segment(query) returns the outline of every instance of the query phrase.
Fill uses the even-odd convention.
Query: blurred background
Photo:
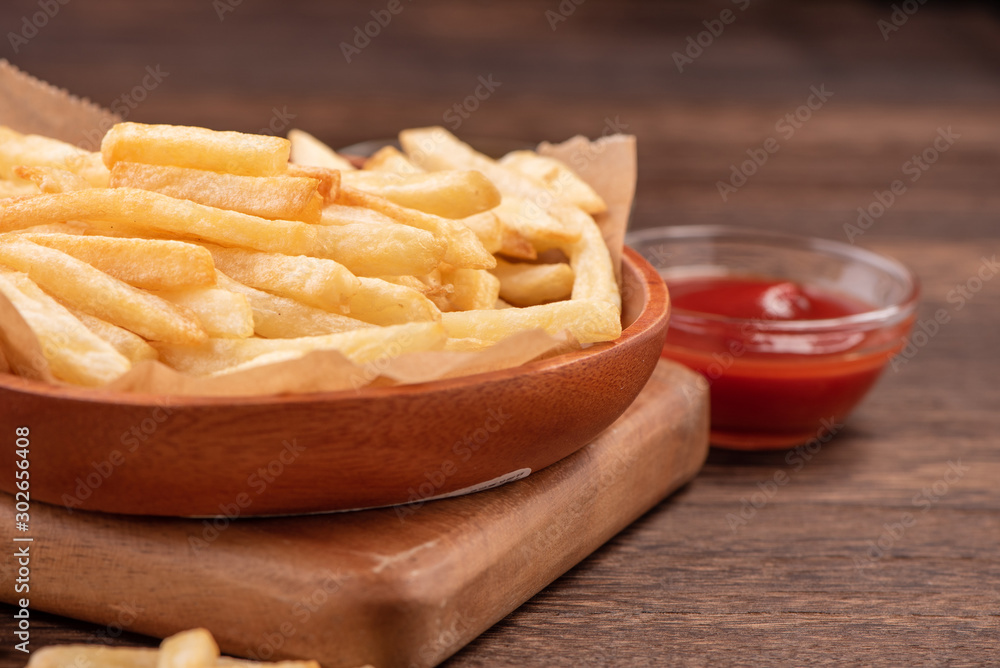
[[[135,121],[191,124],[253,132],[303,128],[336,147],[393,135],[403,127],[441,124],[467,139],[561,140],[578,133],[595,137],[613,127],[639,136],[640,181],[633,226],[723,222],[793,230],[839,239],[879,191],[901,176],[905,162],[931,145],[940,129],[951,127],[961,138],[895,202],[865,239],[918,233],[951,238],[981,234],[983,219],[999,210],[1000,196],[983,184],[998,182],[1000,166],[991,158],[1000,142],[1000,17],[995,4],[908,0],[899,2],[752,0],[681,2],[586,0],[503,1],[379,0],[331,3],[309,0],[179,0],[154,4],[118,0],[8,0],[0,6],[0,24],[6,37],[0,55],[32,74],[117,111]],[[759,153],[768,137],[779,143],[764,165],[742,164]]]

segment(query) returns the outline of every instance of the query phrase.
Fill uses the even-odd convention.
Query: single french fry
[[[198,628],[181,632],[167,638],[162,641],[157,659],[157,668],[212,668],[215,664],[220,655],[219,648],[208,629]]]
[[[473,231],[488,253],[497,253],[503,248],[504,228],[499,219],[492,211],[487,211],[462,218],[458,221]]]
[[[14,169],[15,174],[20,178],[30,181],[35,184],[42,193],[55,193],[86,189],[95,187],[81,176],[66,169],[49,166],[19,166]]]
[[[609,251],[599,228],[590,215],[575,207],[565,206],[553,208],[553,213],[571,221],[581,229],[581,239],[564,250],[569,257],[574,273],[572,299],[604,300],[621,309],[621,299]]]
[[[503,233],[500,249],[498,253],[507,257],[515,259],[530,260],[535,260],[537,257],[537,252],[535,248],[527,238],[519,232],[504,225],[501,220],[501,226]],[[499,215],[496,219],[500,220]]]
[[[215,665],[218,668],[321,668],[319,663],[313,660],[296,660],[269,662],[266,663],[234,658],[226,656],[220,656]],[[367,665],[359,668],[374,668],[373,666]]]
[[[393,146],[389,145],[383,147],[364,162],[364,169],[394,173],[402,175],[407,175],[425,173],[425,171],[416,165],[397,149]]]
[[[158,291],[154,293],[165,300],[190,311],[196,316],[202,327],[210,337],[227,338],[248,338],[254,334],[254,324],[253,313],[247,299],[244,295],[213,287],[207,288],[192,288],[177,290]]]
[[[360,287],[360,280],[342,265],[332,260],[301,256],[295,257],[274,253],[265,253],[243,249],[207,245],[217,268],[235,280],[248,286],[290,298],[323,309],[333,311],[345,304]]]
[[[165,300],[131,286],[62,251],[35,244],[17,235],[0,236],[0,263],[24,272],[44,290],[75,308],[127,329],[147,339],[189,345],[203,341],[207,335],[193,316]]]
[[[442,280],[452,286],[452,293],[448,300],[452,310],[464,310],[492,309],[499,296],[500,282],[496,276],[485,270],[448,267],[442,270]]]
[[[341,171],[322,167],[294,164],[290,163],[286,172],[288,176],[301,177],[315,179],[318,183],[317,189],[326,204],[332,203],[335,199],[341,183]]]
[[[324,225],[346,225],[352,223],[362,223],[377,226],[398,225],[398,222],[386,215],[361,206],[352,206],[334,203],[326,205],[322,212],[320,223]]]
[[[90,330],[64,307],[47,294],[24,273],[0,269],[0,292],[9,300],[38,338],[44,355],[54,376],[63,381],[86,386],[99,386],[108,383],[127,371],[131,366],[130,362],[109,343]]]
[[[412,322],[440,320],[441,314],[437,306],[419,291],[403,285],[394,284],[377,278],[362,277],[360,288],[348,303],[349,315],[353,318],[377,325],[392,325]]]
[[[374,230],[356,226],[335,226],[313,225],[296,221],[273,221],[237,212],[218,209],[148,191],[128,188],[94,189],[60,194],[42,195],[9,201],[0,210],[0,233],[40,224],[77,220],[103,227],[117,225],[126,232],[150,230],[218,244],[292,255],[306,255],[337,260],[353,272],[366,271],[373,275],[426,273],[435,267],[443,256],[447,244],[429,233],[413,227],[395,225],[389,230]]]
[[[593,214],[601,213],[607,210],[607,205],[599,195],[569,167],[555,158],[540,155],[532,151],[512,151],[499,160],[499,164],[538,181],[556,198],[561,202],[576,206],[588,213]]]
[[[36,244],[59,250],[85,262],[110,275],[135,287],[152,290],[163,290],[212,286],[215,279],[213,259],[206,249],[194,244],[169,240],[155,240],[53,233],[33,233],[26,230],[16,236]]]
[[[291,161],[298,165],[322,167],[343,171],[350,171],[356,169],[351,162],[337,153],[327,145],[308,133],[297,129],[291,129],[288,134],[288,138],[291,144]]]
[[[79,175],[94,187],[106,187],[108,182],[108,170],[101,161],[101,154],[83,150],[65,142],[38,135],[22,134],[7,127],[0,126],[0,179],[16,179],[15,171],[17,167],[51,167],[65,169]]]
[[[101,149],[104,163],[109,170],[117,163],[123,161],[176,166],[249,176],[273,176],[285,173],[290,153],[290,142],[284,138],[227,131],[214,131],[206,128],[169,125],[154,125],[126,122],[114,125],[103,138]]]
[[[484,247],[471,229],[456,221],[400,206],[384,198],[343,185],[337,200],[343,204],[366,207],[390,217],[405,226],[425,230],[446,243],[446,248],[441,260],[454,266],[477,269],[488,269],[495,266],[495,259]],[[380,274],[398,274],[403,273],[414,274],[427,273],[416,271],[410,272],[386,271]]]
[[[497,266],[492,272],[499,280],[499,296],[507,302],[518,307],[531,306],[571,298],[574,281],[574,272],[570,265],[565,263],[541,264],[511,263],[499,258]]]
[[[505,196],[500,205],[493,210],[494,213],[505,227],[513,230],[536,246],[565,245],[574,243],[580,239],[581,231],[571,220],[564,220],[556,217],[527,200],[512,196]]]
[[[343,173],[343,185],[377,195],[403,207],[451,219],[458,219],[493,209],[500,203],[500,193],[484,175],[475,171],[444,171],[403,176],[387,172],[360,170]]]
[[[67,644],[65,645],[52,645],[40,648],[32,652],[26,668],[157,668],[158,649],[142,648],[108,647],[91,644]]]
[[[83,224],[67,223],[51,223],[15,230],[9,234],[27,235],[58,234],[81,236],[94,231],[93,229]],[[29,235],[25,238],[31,238]]]
[[[128,187],[157,192],[179,199],[187,199],[207,206],[235,211],[268,219],[295,220],[311,223],[318,222],[324,199],[319,190],[319,181],[313,178],[282,175],[264,177],[239,175],[166,165],[153,165],[130,162],[117,162],[111,170],[110,187]]]
[[[586,344],[617,339],[621,334],[620,312],[613,304],[603,300],[583,299],[573,299],[541,305],[519,308],[492,310],[456,311],[442,314],[442,322],[450,338],[471,338],[495,342],[523,330],[541,329],[553,336],[567,330],[580,344]]]
[[[91,331],[110,344],[133,364],[145,360],[157,359],[157,351],[141,337],[132,332],[91,315],[75,309],[67,307],[70,312]]]
[[[305,354],[317,350],[337,350],[353,362],[362,364],[384,357],[394,357],[404,352],[440,349],[447,338],[443,328],[438,322],[410,322],[393,326],[366,328],[326,335],[291,339],[212,339],[200,346],[180,346],[169,344],[155,344],[163,361],[181,372],[196,375],[207,375],[244,364],[257,357],[279,351],[293,351]]]
[[[217,283],[220,288],[245,296],[252,310],[254,334],[266,338],[294,338],[329,334],[374,326],[359,320],[304,304],[289,298],[279,296],[247,286],[230,278],[221,272],[217,272]]]

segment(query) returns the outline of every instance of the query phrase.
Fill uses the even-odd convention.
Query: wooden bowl
[[[57,386],[0,374],[0,418],[8,445],[0,450],[0,470],[15,470],[14,427],[30,428],[30,499],[82,509],[134,514],[184,516],[246,516],[320,512],[407,503],[479,487],[544,468],[582,447],[620,416],[647,382],[661,353],[669,314],[668,292],[655,269],[628,248],[623,258],[623,333],[620,339],[510,369],[414,385],[300,395],[232,398],[141,395]],[[14,493],[16,480],[13,474],[0,477],[0,489]]]

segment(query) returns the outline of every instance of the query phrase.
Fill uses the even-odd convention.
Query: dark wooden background
[[[633,227],[721,222],[845,239],[844,228],[903,172],[905,162],[931,145],[940,127],[960,136],[856,243],[897,256],[916,270],[923,283],[922,318],[944,308],[951,319],[896,372],[888,372],[842,433],[797,468],[784,455],[713,452],[701,476],[459,653],[448,666],[877,664],[882,665],[983,665],[1000,663],[1000,311],[1000,281],[973,278],[1000,247],[1000,18],[989,4],[928,2],[884,39],[878,21],[891,21],[892,3],[836,2],[561,2],[574,11],[552,28],[545,12],[559,12],[559,1],[402,2],[403,10],[348,64],[339,46],[387,2],[187,0],[167,3],[72,0],[15,53],[9,37],[0,42],[0,55],[42,78],[108,106],[142,83],[148,66],[169,73],[130,110],[128,119],[254,131],[288,122],[338,146],[393,134],[402,127],[447,123],[446,112],[475,92],[480,76],[500,84],[456,130],[461,136],[559,140],[577,133],[598,136],[610,121],[639,136],[640,175]],[[34,613],[33,644],[102,640],[108,629]],[[715,185],[772,135],[782,148],[725,202]],[[728,7],[737,18],[680,73],[672,55]],[[813,85],[833,94],[790,138],[776,130],[776,122],[806,102]],[[0,33],[19,32],[39,4],[7,1],[0,6]],[[730,521],[778,471],[790,477],[742,526]],[[0,653],[11,651],[11,608],[0,605]],[[978,288],[959,307],[956,287]],[[916,520],[901,533],[894,527],[908,512]],[[153,640],[127,634],[117,642],[147,644]],[[948,462],[967,468],[956,481]]]

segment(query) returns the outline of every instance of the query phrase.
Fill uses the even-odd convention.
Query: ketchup
[[[811,328],[803,322],[845,317],[874,310],[875,306],[823,287],[755,276],[721,275],[667,279],[673,310],[663,356],[678,361],[701,373],[708,380],[711,399],[712,443],[737,449],[765,449],[792,446],[818,437],[824,443],[879,376],[888,358],[901,347],[909,321],[890,331],[873,327],[817,323]],[[801,323],[807,330],[796,329],[788,323]]]

